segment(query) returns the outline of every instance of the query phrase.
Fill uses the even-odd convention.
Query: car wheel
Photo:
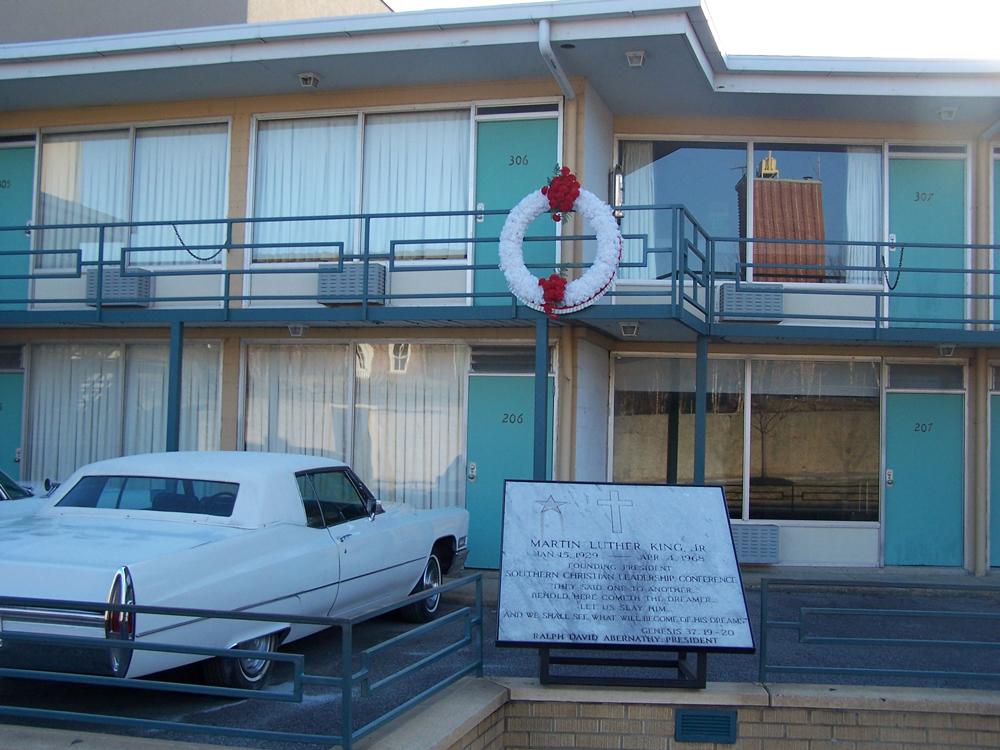
[[[436,594],[403,608],[403,615],[406,620],[413,622],[427,622],[434,619],[440,606],[441,599],[440,594]],[[422,576],[410,594],[413,594],[440,587],[442,580],[442,572],[440,562],[436,554],[432,552],[429,557]]]
[[[206,681],[221,686],[244,689],[258,689],[265,684],[273,665],[273,660],[262,657],[231,658],[221,657],[213,659],[205,663],[204,670]],[[257,651],[274,651],[277,646],[277,634],[270,634],[236,644],[236,648]]]

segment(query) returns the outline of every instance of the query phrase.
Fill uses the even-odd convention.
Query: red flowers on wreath
[[[541,190],[542,194],[548,198],[553,220],[557,222],[561,221],[562,214],[572,211],[574,203],[580,194],[580,184],[577,178],[568,167],[563,165]]]
[[[561,304],[564,298],[567,280],[554,272],[546,279],[538,279],[538,285],[542,288],[544,301],[543,310],[548,316],[553,317],[552,310],[555,306]]]

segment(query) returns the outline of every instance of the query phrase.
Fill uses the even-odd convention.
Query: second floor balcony
[[[0,228],[0,325],[87,325],[114,322],[140,325],[177,320],[201,323],[454,324],[507,325],[534,320],[536,314],[514,300],[497,265],[498,241],[495,228],[507,211],[357,214],[296,217],[60,224]],[[730,338],[993,343],[997,328],[997,245],[931,242],[918,235],[873,242],[805,239],[801,236],[723,237],[710,235],[683,205],[621,206],[622,258],[615,285],[597,305],[559,319],[589,325],[620,339],[686,340],[700,334]],[[594,253],[595,238],[577,215],[557,228],[543,215],[530,227],[523,246],[526,264],[539,278],[557,272],[571,279],[587,268]]]

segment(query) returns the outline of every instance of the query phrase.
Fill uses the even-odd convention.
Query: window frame
[[[372,495],[349,467],[325,467],[300,471],[295,473],[296,482],[306,519],[306,525],[310,528],[330,529],[343,524],[374,517],[373,508],[377,508],[377,502]],[[303,480],[308,479],[314,493],[316,489],[314,478],[319,475],[338,474],[343,475],[348,486],[352,488],[360,502],[365,514],[348,518],[341,513],[342,518],[331,522],[327,520],[323,507],[322,501],[317,497],[307,499],[303,493]],[[316,503],[322,525],[317,526],[310,522],[310,514],[307,508],[309,502]]]

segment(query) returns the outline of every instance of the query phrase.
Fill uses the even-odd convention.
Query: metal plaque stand
[[[658,658],[633,658],[608,654],[588,654],[585,650],[566,647],[559,651],[573,651],[572,655],[554,654],[550,648],[540,648],[540,684],[609,685],[631,687],[667,687],[705,689],[707,680],[707,653],[703,652],[649,650],[638,648],[622,648],[621,651],[638,652],[656,654]],[[617,674],[621,669],[671,670],[675,676],[650,677],[632,676]],[[552,666],[569,666],[596,667],[601,669],[601,675],[562,672],[553,675]],[[664,654],[677,654],[669,659]]]

